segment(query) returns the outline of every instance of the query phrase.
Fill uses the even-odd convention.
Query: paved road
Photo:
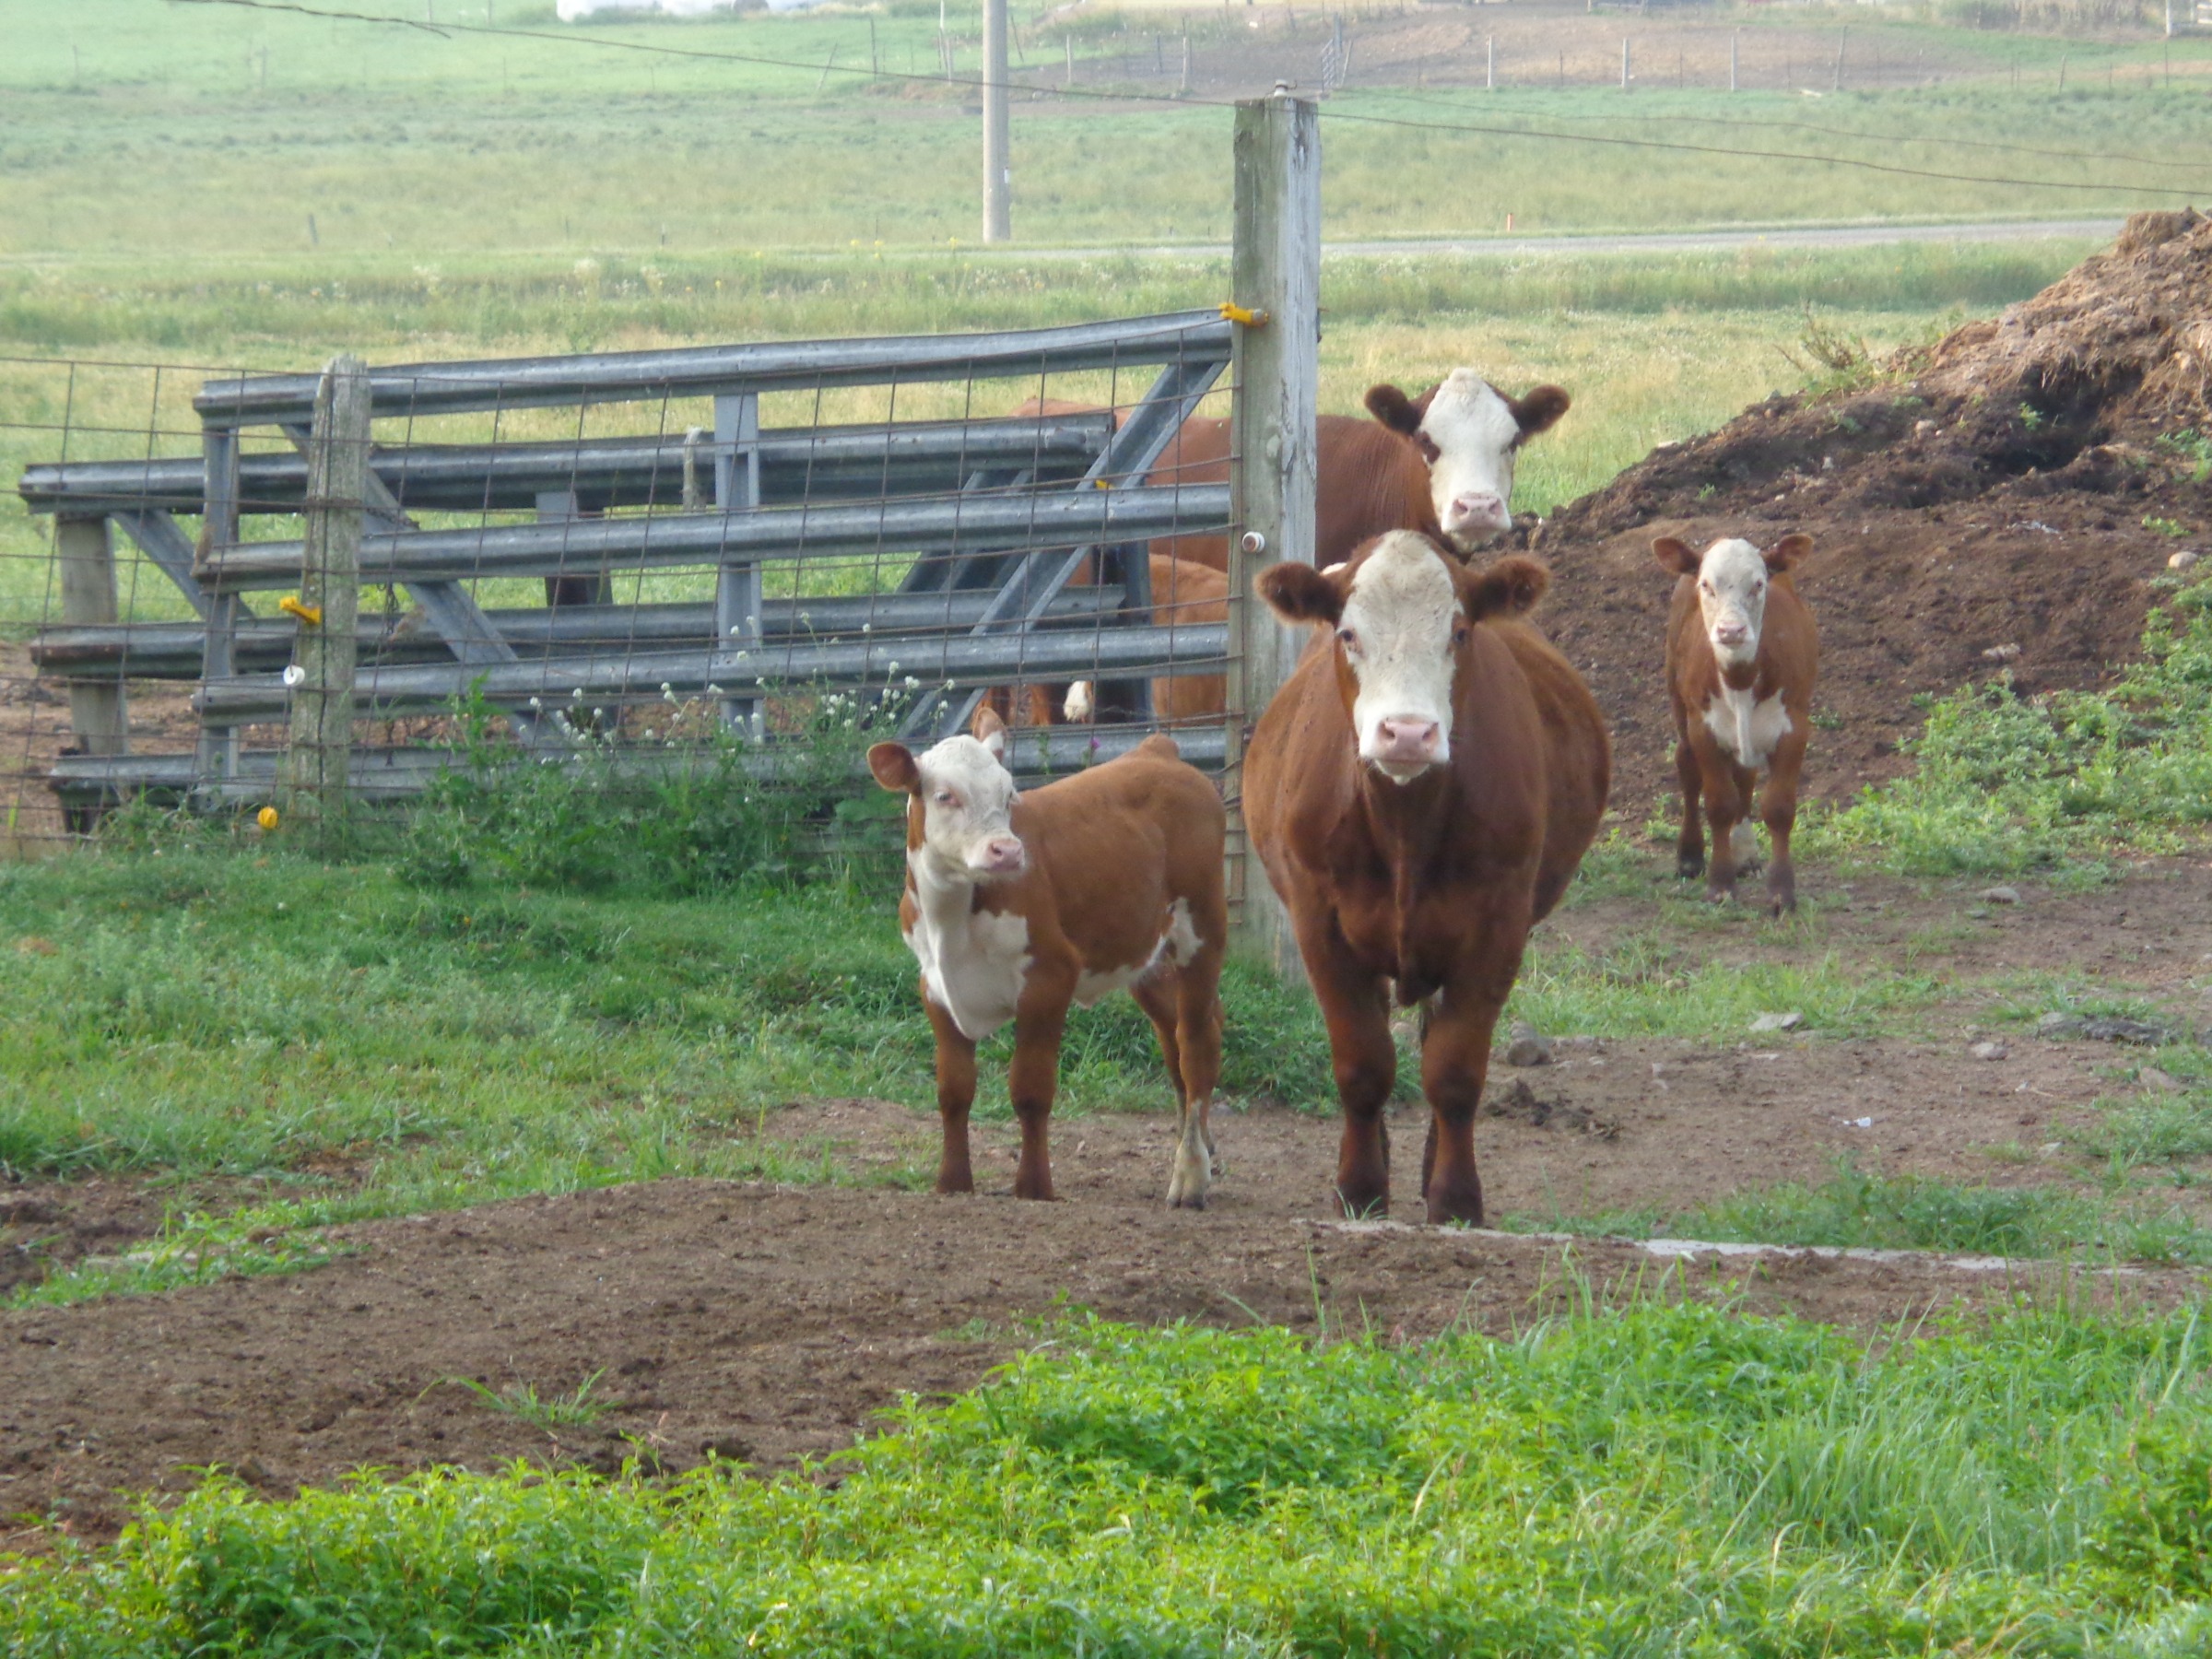
[[[2055,239],[2108,240],[2117,235],[2124,221],[2119,217],[2018,222],[1818,226],[1600,235],[1335,241],[1324,244],[1325,257],[1367,257],[1724,251],[1747,248],[1834,248],[1887,245],[1909,242],[1990,242]],[[1110,248],[984,249],[964,244],[962,253],[1003,252],[1025,259],[1086,259],[1117,257],[1228,257],[1228,245],[1194,243],[1167,246]]]

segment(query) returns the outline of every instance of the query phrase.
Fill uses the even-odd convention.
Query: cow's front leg
[[[940,1166],[935,1190],[939,1194],[971,1193],[973,1189],[968,1124],[977,1085],[976,1044],[960,1031],[951,1016],[929,996],[925,982],[922,999],[935,1039],[935,1071],[942,1135]]]
[[[1715,747],[1700,747],[1705,814],[1712,834],[1712,853],[1707,874],[1706,897],[1716,904],[1733,901],[1738,872],[1737,856],[1740,850],[1736,831],[1747,815],[1749,802],[1736,787],[1736,771],[1728,758]]]
[[[1676,761],[1678,786],[1682,800],[1681,818],[1677,846],[1677,876],[1684,879],[1692,879],[1704,872],[1706,865],[1702,806],[1702,777],[1699,758],[1688,735],[1682,735],[1677,744]]]
[[[1010,1100],[1020,1129],[1020,1149],[1014,1191],[1018,1199],[1052,1200],[1054,1196],[1049,1160],[1048,1124],[1056,1092],[1058,1058],[1069,999],[1058,996],[1026,1007],[1017,1018],[1015,1053],[1009,1073]]]
[[[1802,729],[1806,722],[1795,723],[1800,728],[1785,735],[1771,760],[1768,781],[1760,801],[1760,817],[1768,830],[1772,853],[1766,877],[1770,912],[1777,916],[1795,911],[1794,875],[1791,848],[1801,770],[1809,733]]]
[[[1481,1225],[1484,1219],[1484,1200],[1472,1139],[1472,1127],[1486,1080],[1495,1027],[1517,973],[1527,930],[1525,917],[1516,926],[1509,917],[1479,918],[1470,933],[1476,946],[1437,998],[1422,1052],[1422,1090],[1430,1107],[1430,1156],[1425,1159],[1424,1188],[1429,1221]]]
[[[1389,1007],[1384,982],[1361,966],[1336,928],[1332,911],[1300,906],[1297,912],[1317,917],[1299,927],[1300,952],[1329,1036],[1335,1077],[1344,1113],[1335,1194],[1345,1216],[1355,1218],[1387,1214],[1389,1200],[1388,1150],[1382,1112],[1395,1077],[1395,1050],[1389,1024]]]

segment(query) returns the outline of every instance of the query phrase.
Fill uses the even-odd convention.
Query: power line
[[[1324,109],[1321,118],[1341,124],[1753,159],[1794,161],[1952,182],[2067,191],[2179,197],[2192,193],[2176,186],[2044,180],[1967,174],[1815,153],[1767,150],[1620,135],[1571,133],[1491,123],[1433,123]],[[181,4],[226,6],[297,15],[320,19],[397,26],[441,35],[464,34],[535,41],[700,61],[738,63],[827,75],[834,73],[868,80],[982,88],[982,79],[815,64],[751,54],[608,40],[591,35],[454,22],[437,24],[399,17],[311,6],[290,0],[177,0]],[[1061,97],[1117,103],[1142,102],[1184,107],[1234,108],[1235,100],[1168,94],[1127,93],[1048,88]]]

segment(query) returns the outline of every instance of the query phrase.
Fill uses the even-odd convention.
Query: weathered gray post
[[[1630,40],[1625,36],[1622,41],[1621,53],[1620,86],[1623,91],[1630,89],[1631,72]]]
[[[1738,91],[1738,63],[1739,31],[1732,31],[1730,41],[1729,69],[1728,89],[1732,92]]]
[[[1241,796],[1242,747],[1250,730],[1295,665],[1303,637],[1283,627],[1253,594],[1256,574],[1276,561],[1313,560],[1321,210],[1321,152],[1317,104],[1280,90],[1272,98],[1239,103],[1234,124],[1232,295],[1235,306],[1252,320],[1237,331],[1234,360],[1229,638],[1230,689],[1224,793],[1233,803]],[[1241,811],[1231,811],[1232,893],[1241,894],[1242,944],[1288,982],[1303,977],[1288,919],[1248,844]]]
[[[1001,242],[1010,239],[1010,140],[1008,90],[1008,0],[983,0],[983,241]]]
[[[282,817],[303,830],[311,824],[326,834],[343,824],[348,806],[348,778],[354,705],[359,559],[371,433],[371,393],[364,361],[348,354],[330,360],[317,392],[309,449],[305,530],[294,660],[285,677],[292,691],[288,744],[277,771],[276,804]]]
[[[118,621],[117,590],[110,522],[103,516],[58,517],[55,536],[63,620],[73,625],[112,626]],[[128,716],[121,660],[112,671],[101,671],[100,678],[70,678],[69,687],[72,728],[79,752],[93,756],[127,754]]]

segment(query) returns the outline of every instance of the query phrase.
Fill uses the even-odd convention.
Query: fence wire
[[[639,774],[735,756],[759,776],[830,761],[856,772],[865,740],[895,735],[919,749],[993,710],[1015,730],[1015,769],[1033,778],[1108,758],[1168,724],[1195,764],[1219,768],[1226,654],[1230,324],[1196,312],[1021,334],[729,347],[369,370],[372,408],[352,629],[354,718],[336,738],[304,735],[294,711],[336,642],[308,636],[348,608],[304,570],[312,512],[349,508],[314,496],[309,465],[318,379],[171,364],[0,359],[14,419],[0,425],[16,488],[0,526],[0,779],[16,840],[65,839],[132,799],[248,815],[274,803],[285,750],[328,740],[356,805],[401,803],[455,765],[590,764]]]

